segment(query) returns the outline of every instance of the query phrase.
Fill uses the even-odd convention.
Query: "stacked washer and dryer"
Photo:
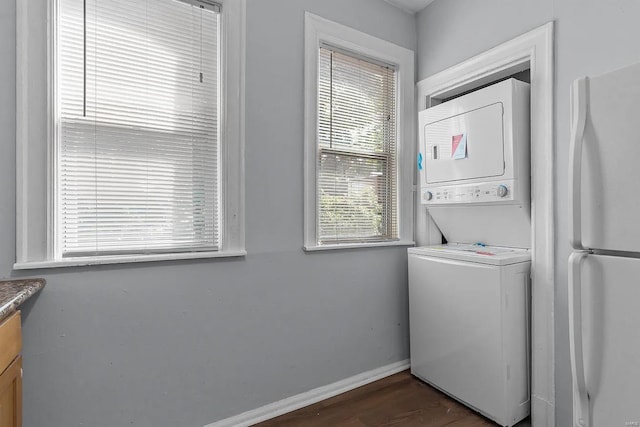
[[[512,426],[530,414],[529,367],[529,318],[531,225],[530,204],[530,115],[529,84],[511,78],[422,111],[419,116],[420,152],[418,159],[420,174],[420,197],[448,244],[409,249],[409,280],[411,371],[416,376],[503,426]]]

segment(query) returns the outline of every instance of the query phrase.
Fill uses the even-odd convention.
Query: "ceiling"
[[[411,13],[415,13],[421,10],[434,1],[435,0],[385,0],[388,2]]]

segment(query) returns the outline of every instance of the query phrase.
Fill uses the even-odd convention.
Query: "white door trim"
[[[554,26],[551,22],[423,80],[418,83],[418,109],[422,110],[438,103],[441,100],[530,68],[531,82],[531,152],[532,242],[532,271],[531,394],[533,427],[555,426],[554,336],[554,299],[555,269],[554,158]],[[418,245],[438,243],[440,237],[436,228],[428,218],[424,209],[417,200],[416,241]]]

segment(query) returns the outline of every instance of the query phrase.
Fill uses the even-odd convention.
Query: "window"
[[[319,52],[318,107],[318,178],[317,185],[318,221],[318,240],[320,244],[366,241],[397,240],[396,166],[396,77],[395,66],[377,63],[342,52],[330,46],[320,46]]]
[[[45,97],[49,107],[39,123],[48,145],[26,132],[18,137],[18,157],[47,159],[45,177],[19,167],[18,173],[26,177],[27,186],[20,189],[18,252],[16,268],[28,268],[169,259],[244,255],[242,184],[241,97],[225,97],[226,93],[240,93],[242,78],[242,6],[238,1],[178,0],[56,0],[50,10],[54,22],[48,58],[48,87],[45,92],[19,98],[18,115],[25,114],[24,108]],[[26,4],[17,11],[27,18],[19,32],[32,34],[38,15]],[[40,213],[47,223],[32,231],[28,225]],[[35,79],[28,75],[18,85],[32,89]],[[34,200],[38,193],[47,197],[44,206]],[[27,44],[24,50],[33,57],[36,46]]]
[[[412,243],[412,154],[413,116],[407,108],[413,101],[413,52],[307,13],[306,54],[306,154],[305,249],[311,250],[361,246],[374,246]]]

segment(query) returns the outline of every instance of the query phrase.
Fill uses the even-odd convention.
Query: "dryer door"
[[[505,170],[503,120],[503,104],[499,102],[474,110],[461,113],[452,117],[424,124],[421,128],[425,153],[425,174],[427,184],[447,183],[491,177],[503,176]],[[425,110],[419,114],[427,114]]]

